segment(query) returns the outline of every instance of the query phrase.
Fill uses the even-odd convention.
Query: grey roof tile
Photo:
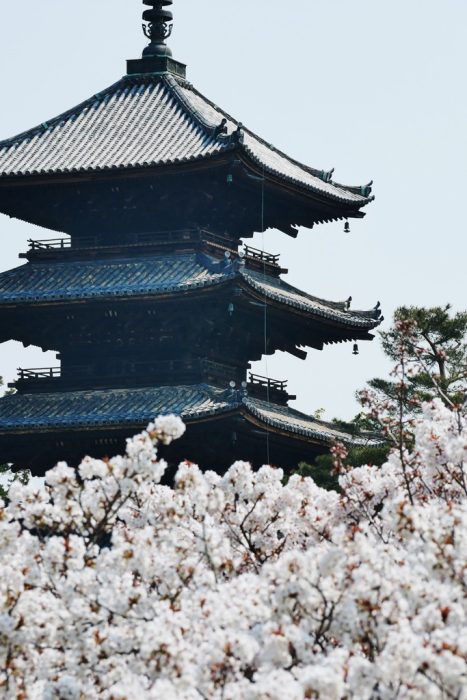
[[[319,171],[304,165],[289,157],[262,139],[242,125],[243,135],[243,144],[246,151],[251,157],[267,171],[277,174],[290,181],[304,186],[314,191],[320,192],[338,200],[357,202],[363,204],[369,202],[370,186],[360,188],[361,192],[356,192],[356,188],[349,188],[330,181],[326,181],[324,171]],[[240,123],[210,101],[190,85],[177,86],[186,101],[206,123],[212,126],[218,125],[223,118],[227,118],[227,126],[229,135],[236,130]]]
[[[168,75],[124,78],[109,88],[74,108],[42,125],[0,143],[0,177],[104,170],[116,168],[132,168],[171,164],[206,158],[236,147],[241,149],[269,173],[273,173],[310,191],[315,192],[358,209],[371,201],[369,188],[346,187],[330,181],[329,174],[308,167],[290,158],[245,128],[242,139],[236,145],[230,137],[240,124],[217,107],[186,82]],[[228,126],[229,137],[216,137],[215,128],[225,116]]]
[[[206,384],[156,387],[132,389],[101,390],[35,394],[14,394],[0,398],[0,434],[32,431],[70,429],[83,427],[94,428],[130,425],[145,425],[161,414],[177,414],[186,421],[236,410],[245,410],[264,424],[326,444],[336,440],[347,442],[354,440],[348,435],[335,429],[331,426],[285,406],[281,406],[249,397],[243,398],[239,392],[217,388]]]
[[[301,310],[307,312],[311,315],[335,321],[352,327],[373,328],[379,324],[380,311],[376,309],[364,312],[356,312],[346,308],[345,302],[340,303],[323,300],[308,294],[296,288],[279,278],[267,276],[259,272],[246,269],[242,274],[250,286],[268,298]]]
[[[117,167],[123,168],[151,164],[167,164],[211,155],[222,150],[225,146],[209,135],[192,117],[189,113],[185,113],[164,80],[145,81],[135,84],[123,79],[103,93],[100,98],[92,98],[81,105],[41,127],[0,143],[0,176],[37,173],[55,173],[86,170],[99,170]]]
[[[345,304],[318,299],[286,283],[282,279],[213,259],[206,255],[193,253],[157,254],[127,258],[59,261],[34,261],[0,274],[0,307],[10,304],[60,301],[82,299],[127,298],[181,292],[222,284],[237,277],[244,280],[248,286],[267,299],[304,311],[312,317],[328,319],[340,325],[356,328],[371,329],[379,324],[380,311],[354,312],[345,309]]]
[[[361,445],[370,443],[380,444],[380,441],[367,438],[358,438],[335,428],[330,424],[313,418],[287,406],[278,405],[247,396],[243,401],[245,407],[257,418],[266,424],[276,428],[328,444],[337,441],[349,444]]]
[[[0,304],[90,298],[102,298],[120,296],[129,297],[164,293],[172,291],[181,291],[221,283],[228,278],[225,272],[211,271],[200,262],[196,254],[169,255],[93,260],[80,260],[61,262],[32,262],[0,274]]]
[[[43,428],[75,428],[148,423],[161,413],[166,414],[174,413],[186,419],[195,418],[232,409],[233,405],[228,399],[229,392],[206,385],[186,386],[84,391],[31,394],[15,394],[6,396],[0,399],[0,433],[6,433],[12,430],[39,430]]]

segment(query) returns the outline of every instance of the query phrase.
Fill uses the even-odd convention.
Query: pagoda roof
[[[213,270],[202,264],[200,257],[195,252],[186,254],[172,255],[139,256],[109,259],[38,262],[29,263],[0,274],[0,307],[6,304],[15,303],[66,301],[89,299],[96,300],[123,297],[139,297],[186,291],[215,285],[224,282],[229,276],[224,269]]]
[[[312,315],[335,321],[343,325],[373,329],[381,323],[381,313],[378,308],[362,311],[348,309],[348,302],[335,302],[322,299],[308,294],[289,284],[280,278],[264,275],[258,272],[246,270],[241,274],[250,287],[260,293],[262,297],[300,310]]]
[[[206,98],[183,78],[167,73],[128,76],[67,112],[19,135],[0,142],[0,181],[36,176],[65,175],[174,166],[205,161],[229,152],[234,153],[253,169],[320,199],[343,206],[347,212],[357,212],[372,200],[370,185],[359,187],[344,186],[332,180],[332,173],[311,168],[289,157],[253,133]]]
[[[349,310],[346,302],[327,301],[308,294],[285,282],[281,278],[251,270],[235,261],[217,260],[204,253],[186,253],[148,255],[129,258],[55,261],[35,261],[0,274],[0,308],[20,304],[55,303],[88,300],[98,301],[174,295],[222,285],[235,281],[247,292],[256,298],[292,308],[313,317],[325,319],[344,327],[366,330],[374,329],[380,322],[380,312],[377,308],[366,311]]]
[[[248,396],[236,390],[217,388],[207,384],[186,386],[171,386],[131,389],[99,390],[36,394],[11,394],[0,399],[0,435],[15,433],[32,433],[40,431],[57,431],[110,428],[129,426],[144,426],[160,414],[177,414],[188,423],[211,417],[219,417],[227,413],[239,414],[257,425],[274,428],[310,441],[328,445],[333,441],[355,442],[354,438],[332,426],[288,407],[271,403]]]

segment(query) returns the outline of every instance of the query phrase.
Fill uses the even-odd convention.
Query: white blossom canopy
[[[464,462],[467,450],[467,429],[459,417],[434,401],[417,425],[415,450],[402,455],[393,453],[383,468],[361,467],[340,476],[341,493],[322,490],[311,479],[294,476],[284,485],[282,471],[266,466],[256,473],[245,463],[235,463],[223,478],[187,462],[180,466],[172,489],[160,484],[166,465],[157,458],[156,445],[179,437],[185,428],[177,417],[160,418],[128,443],[126,455],[105,461],[85,459],[77,472],[62,463],[47,474],[45,487],[14,485],[0,512],[0,546],[2,569],[0,580],[0,696],[31,699],[198,700],[301,700],[305,698],[369,700],[467,698],[467,507]],[[410,499],[405,486],[407,477],[411,482]]]

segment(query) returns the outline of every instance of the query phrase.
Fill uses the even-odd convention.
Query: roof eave
[[[282,310],[287,310],[287,314],[291,312],[299,316],[315,320],[321,324],[339,328],[353,334],[352,337],[348,337],[343,340],[370,340],[373,338],[368,336],[369,332],[379,326],[382,320],[378,319],[369,319],[370,312],[368,312],[368,323],[364,325],[358,325],[352,322],[352,314],[349,312],[349,318],[345,320],[336,315],[333,315],[333,309],[329,307],[329,317],[304,308],[298,304],[288,303],[271,295],[262,293],[262,291],[256,288],[249,282],[247,278],[241,275],[239,283],[242,290],[255,300],[264,302],[267,298],[268,304]],[[365,318],[362,312],[361,319]]]
[[[340,197],[306,185],[293,178],[289,178],[281,173],[270,168],[255,157],[245,145],[240,143],[235,146],[234,155],[240,158],[243,166],[248,169],[248,174],[262,180],[263,177],[272,184],[279,185],[284,189],[313,200],[325,206],[329,206],[330,204],[334,207],[338,206],[340,210],[339,215],[335,217],[336,219],[349,217],[356,218],[363,218],[366,214],[359,210],[371,203],[375,198],[374,196],[368,197],[363,197],[359,200],[348,199],[344,196]]]

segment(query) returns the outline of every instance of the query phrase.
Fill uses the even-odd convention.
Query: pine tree
[[[348,423],[334,418],[333,425],[353,436],[364,437],[367,430],[381,436],[381,446],[370,445],[350,448],[345,464],[356,466],[366,464],[379,465],[383,464],[391,447],[397,446],[400,450],[413,444],[413,419],[421,413],[424,402],[440,398],[450,410],[460,411],[467,398],[467,312],[453,313],[449,304],[443,307],[400,307],[395,311],[393,324],[389,330],[380,332],[383,352],[396,365],[389,378],[373,378],[368,383],[368,387],[357,394],[363,410]],[[334,460],[331,454],[318,457],[313,465],[301,464],[297,473],[313,476],[324,488],[336,488],[336,480],[332,473]]]
[[[396,310],[394,317],[394,323],[390,330],[381,332],[382,346],[387,357],[396,363],[400,363],[402,352],[407,376],[407,387],[404,399],[406,411],[416,413],[420,411],[421,403],[439,397],[449,406],[458,405],[464,402],[467,389],[467,312],[452,313],[450,305],[443,307],[424,308],[420,307],[402,307]],[[369,387],[390,401],[400,400],[400,382],[396,379],[384,379],[376,378],[369,381]]]

